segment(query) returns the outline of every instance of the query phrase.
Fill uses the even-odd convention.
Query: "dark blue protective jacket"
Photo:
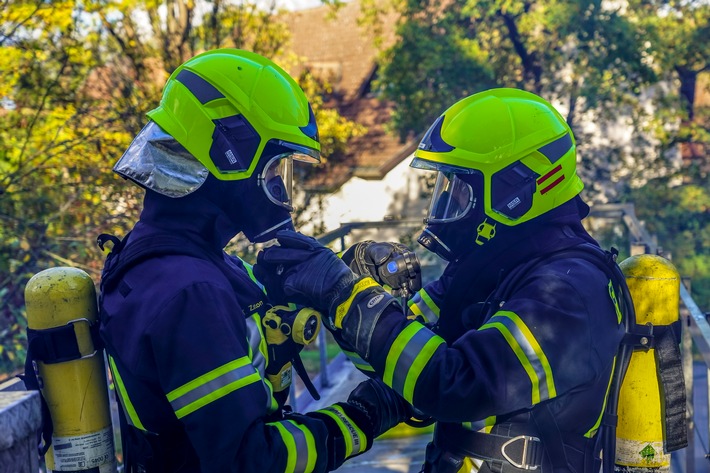
[[[284,416],[264,375],[268,356],[260,319],[270,305],[261,288],[251,277],[250,268],[237,258],[229,256],[221,250],[231,234],[218,211],[198,199],[170,199],[149,193],[140,220],[125,240],[108,257],[102,279],[101,312],[101,334],[106,344],[116,388],[128,423],[150,441],[157,465],[165,472],[321,472],[343,460],[330,458],[327,443],[343,433],[332,430],[349,431],[347,414],[332,407],[313,414]],[[121,270],[121,258],[147,240],[154,246],[148,252],[148,257]],[[366,449],[366,439],[356,436],[343,454],[345,458]],[[186,252],[169,251],[155,254],[164,242],[182,242]]]
[[[545,255],[564,249],[596,244],[581,226],[576,208],[569,205],[557,213],[559,218],[516,228],[487,251],[482,251],[472,259],[450,263],[440,279],[424,287],[409,303],[409,320],[393,309],[381,317],[374,334],[368,361],[385,382],[399,392],[417,408],[441,422],[462,424],[468,429],[513,437],[522,434],[547,439],[550,432],[542,432],[537,418],[553,419],[555,425],[545,424],[544,430],[558,429],[564,448],[557,454],[566,465],[564,471],[581,472],[600,423],[616,353],[624,332],[621,315],[609,277],[592,263],[581,258],[545,259]],[[494,300],[494,290],[518,267],[537,257],[542,258],[503,300]],[[550,453],[546,451],[542,472],[552,471]],[[502,471],[522,471],[509,466]]]

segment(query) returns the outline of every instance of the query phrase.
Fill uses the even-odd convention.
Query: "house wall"
[[[318,202],[314,199],[306,210],[304,222],[299,229],[307,234],[320,233],[319,227],[323,227],[326,232],[337,229],[341,224],[353,222],[369,222],[396,219],[401,220],[420,220],[424,218],[430,194],[424,186],[427,175],[433,176],[434,173],[410,168],[411,155],[396,166],[380,180],[370,180],[354,177],[349,180],[335,192],[326,196]]]

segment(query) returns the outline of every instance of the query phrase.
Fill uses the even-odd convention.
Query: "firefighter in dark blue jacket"
[[[100,237],[101,244],[115,243],[103,269],[101,288],[101,329],[121,408],[124,457],[127,472],[323,472],[337,468],[344,460],[368,449],[375,437],[405,419],[408,405],[383,383],[369,380],[357,387],[346,401],[306,414],[284,412],[284,392],[277,392],[267,373],[291,374],[281,369],[291,360],[266,345],[262,320],[272,305],[246,264],[222,251],[225,245],[241,231],[251,242],[266,242],[279,230],[292,229],[290,192],[292,159],[318,162],[320,145],[314,116],[306,97],[294,80],[274,63],[254,53],[232,49],[204,52],[181,65],[168,79],[159,107],[148,114],[150,120],[115,166],[114,171],[147,189],[140,219],[126,238]]]
[[[577,174],[574,136],[563,118],[549,103],[534,94],[514,89],[492,89],[460,100],[433,123],[416,150],[412,167],[438,172],[425,228],[418,241],[449,262],[441,277],[418,292],[409,302],[408,318],[377,281],[377,270],[356,275],[346,264],[313,240],[291,231],[278,232],[279,245],[260,252],[254,270],[274,298],[287,298],[319,308],[328,316],[325,320],[342,346],[360,358],[358,365],[364,372],[373,372],[421,412],[437,421],[434,440],[427,449],[425,472],[590,472],[599,472],[600,428],[617,352],[624,330],[617,294],[619,285],[603,265],[614,265],[580,223],[590,210],[578,196],[584,186]]]

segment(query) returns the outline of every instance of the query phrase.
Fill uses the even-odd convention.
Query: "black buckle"
[[[501,448],[501,454],[510,464],[517,468],[527,470],[535,470],[540,466],[541,462],[537,459],[541,443],[539,438],[525,435],[521,435],[512,438],[504,443]],[[520,459],[520,462],[515,461],[508,453],[506,449],[518,441],[523,441],[521,448],[517,446],[512,448],[519,448]]]

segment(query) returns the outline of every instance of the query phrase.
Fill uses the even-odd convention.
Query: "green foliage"
[[[664,182],[655,182],[635,190],[631,194],[638,216],[644,223],[649,232],[656,235],[665,252],[669,252],[672,261],[683,277],[687,277],[691,279],[692,294],[698,305],[706,310],[710,307],[710,189],[706,186],[688,184],[669,188]]]
[[[600,0],[390,0],[387,4],[401,14],[396,31],[396,41],[381,56],[379,87],[383,97],[395,103],[393,126],[402,137],[423,132],[436,116],[461,97],[494,86],[523,88],[542,95],[562,110],[576,135],[579,158],[578,171],[587,185],[584,196],[593,202],[632,201],[682,273],[694,278],[694,290],[705,307],[710,307],[708,295],[707,210],[698,209],[705,201],[710,163],[705,151],[710,148],[710,112],[694,104],[700,73],[710,71],[710,3],[681,0],[632,0],[628,2],[604,2]],[[365,1],[363,18],[371,25],[388,12],[381,2]],[[681,168],[678,162],[679,144],[684,145],[683,154],[693,156]],[[613,231],[605,231],[599,237],[613,243],[620,237]]]
[[[124,236],[140,212],[142,190],[118,178],[110,169],[146,122],[145,114],[158,104],[165,79],[181,62],[204,50],[219,47],[240,47],[274,57],[281,53],[289,38],[275,8],[263,9],[251,1],[213,2],[204,17],[198,18],[194,0],[101,0],[75,1],[7,0],[0,11],[0,160],[0,368],[0,373],[19,371],[24,361],[25,332],[24,287],[31,276],[44,269],[58,265],[83,268],[98,282],[103,258],[94,241],[100,232]],[[323,106],[318,113],[326,153],[341,153],[346,141],[362,131]],[[311,83],[308,89],[318,106],[323,84]]]
[[[466,25],[462,23],[463,12],[459,1],[443,11],[436,2],[401,2],[402,19],[397,26],[398,41],[383,54],[382,69],[378,86],[384,98],[391,100],[396,104],[393,116],[393,126],[403,140],[411,133],[419,133],[451,104],[459,98],[472,93],[481,87],[492,85],[493,77],[480,50],[466,39],[465,31]]]
[[[0,371],[13,371],[23,364],[25,317],[23,299],[24,286],[31,276],[42,269],[59,264],[73,264],[97,275],[100,262],[93,241],[100,229],[111,227],[113,201],[119,198],[106,156],[117,156],[130,139],[116,110],[88,87],[93,73],[102,66],[95,54],[95,36],[79,33],[86,26],[73,9],[73,2],[31,3],[17,2],[0,13],[0,24],[15,35],[2,37],[1,69],[4,79],[0,93],[9,104],[0,111],[0,202],[0,290],[0,341],[4,348],[0,356]]]

